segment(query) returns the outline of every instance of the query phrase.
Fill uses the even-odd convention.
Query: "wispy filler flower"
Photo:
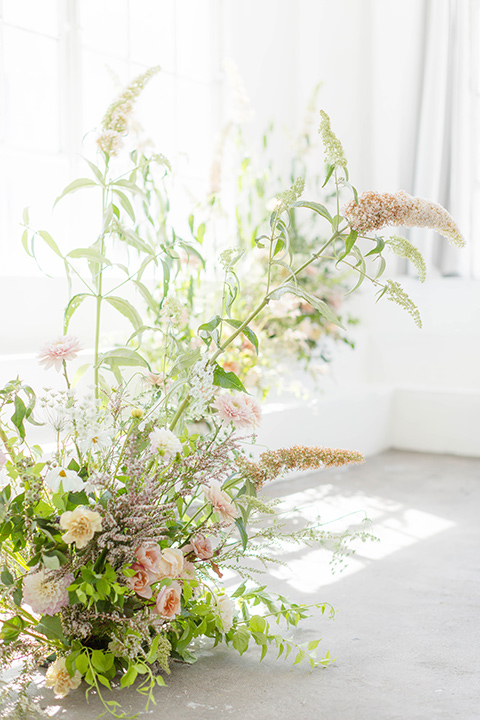
[[[321,120],[318,132],[319,132],[324,146],[325,154],[325,158],[328,163],[336,167],[346,167],[347,163],[342,144],[331,129],[329,116],[322,109],[320,112]]]
[[[38,358],[40,363],[45,365],[46,370],[54,366],[57,371],[61,371],[63,362],[72,360],[76,358],[78,353],[82,348],[78,339],[73,336],[61,336],[56,340],[45,345],[40,351]]]
[[[150,79],[160,71],[160,66],[154,66],[135,78],[111,104],[108,108],[103,118],[101,126],[103,130],[97,139],[97,143],[100,149],[107,154],[112,155],[116,155],[123,145],[122,136],[126,134],[128,127],[129,118],[133,110],[134,104],[143,89]]]
[[[293,185],[287,190],[278,194],[276,197],[276,201],[275,210],[279,213],[289,209],[298,199],[303,192],[305,185],[305,180],[300,177],[295,180]]]
[[[265,483],[293,470],[307,470],[325,467],[338,467],[344,465],[364,462],[364,455],[357,451],[320,447],[294,446],[290,448],[284,448],[274,451],[266,451],[261,454],[258,461],[240,460],[240,467],[258,488],[262,487]]]
[[[460,231],[452,217],[441,205],[423,198],[412,196],[402,191],[393,194],[368,191],[359,196],[358,203],[352,201],[344,208],[344,215],[353,229],[362,234],[378,230],[386,226],[425,227],[431,228],[448,239],[456,246],[461,247],[465,246],[465,241]]]
[[[419,250],[405,238],[401,236],[394,235],[386,240],[387,247],[395,254],[408,260],[413,264],[417,271],[420,281],[424,282],[426,278],[426,274],[427,270],[425,261]]]
[[[422,322],[419,310],[415,304],[398,282],[390,280],[388,280],[385,285],[385,290],[381,293],[386,295],[387,299],[395,303],[407,311],[412,317],[417,326],[421,329],[422,327]]]

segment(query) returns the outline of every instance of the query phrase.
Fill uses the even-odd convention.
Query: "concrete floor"
[[[364,510],[373,521],[373,530],[381,542],[362,544],[344,572],[332,576],[323,551],[296,548],[285,555],[291,569],[271,572],[270,589],[287,594],[292,600],[311,602],[329,600],[338,611],[335,622],[318,615],[305,622],[296,634],[301,642],[322,636],[321,651],[329,649],[338,660],[330,668],[313,670],[266,658],[261,665],[256,648],[242,657],[224,648],[202,651],[202,659],[195,666],[174,665],[167,688],[156,690],[157,704],[147,715],[142,713],[142,700],[135,692],[115,693],[115,699],[123,699],[124,707],[159,720],[209,720],[213,718],[232,718],[232,720],[476,720],[480,718],[480,460],[393,451],[369,459],[363,467],[317,473],[280,482],[270,488],[272,494],[284,496],[287,503],[304,509],[300,511],[307,516],[316,507],[326,520]],[[87,706],[81,689],[62,701],[55,701],[50,691],[41,689],[41,705],[55,718],[93,720],[102,711],[94,696]]]

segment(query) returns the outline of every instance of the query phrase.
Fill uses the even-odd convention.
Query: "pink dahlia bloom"
[[[73,336],[61,336],[55,341],[46,344],[41,350],[38,356],[39,362],[45,365],[45,370],[55,366],[56,371],[61,371],[63,362],[72,360],[76,358],[78,353],[82,348],[78,339]]]
[[[54,615],[62,608],[68,605],[69,601],[69,597],[67,589],[74,579],[73,574],[68,574],[61,576],[54,572],[42,569],[36,572],[27,574],[23,580],[23,602],[30,606],[34,612],[41,614]]]
[[[251,397],[243,393],[232,395],[228,393],[217,395],[216,401],[212,405],[218,412],[218,417],[224,422],[232,422],[236,428],[245,428],[259,426],[261,419],[261,409],[257,402]]]

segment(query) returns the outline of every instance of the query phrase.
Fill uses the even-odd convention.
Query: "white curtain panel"
[[[472,71],[473,61],[472,44],[473,4],[468,0],[425,0],[423,35],[423,63],[421,68],[422,82],[419,100],[415,161],[411,186],[413,194],[435,200],[445,206],[455,218],[469,243],[469,249],[461,254],[433,231],[411,230],[410,237],[423,251],[429,264],[442,276],[471,276],[473,244],[471,237],[471,223],[473,188],[473,94]]]

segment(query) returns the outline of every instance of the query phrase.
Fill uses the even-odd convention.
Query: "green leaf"
[[[141,316],[135,308],[130,302],[123,298],[115,296],[106,296],[105,299],[114,308],[130,321],[135,330],[138,330],[143,325]]]
[[[59,639],[66,643],[60,618],[57,616],[43,615],[39,623],[35,626],[35,630],[40,633],[51,639]]]
[[[292,207],[304,207],[312,210],[326,219],[332,224],[333,220],[330,213],[326,207],[318,203],[309,201],[297,201],[292,204]]]
[[[149,364],[139,353],[128,348],[119,348],[107,352],[101,355],[99,359],[99,366],[104,363],[119,366],[140,366],[150,368]]]
[[[331,177],[332,176],[335,169],[335,165],[332,165],[328,164],[327,166],[327,170],[325,180],[321,188],[325,187]]]
[[[231,597],[234,598],[242,596],[246,591],[246,582],[244,582],[232,593]]]
[[[16,395],[14,400],[14,404],[15,410],[11,418],[12,423],[14,424],[18,431],[19,435],[22,440],[25,438],[25,431],[23,423],[25,418],[27,409],[24,403],[20,397]]]
[[[252,632],[260,633],[264,632],[266,626],[266,622],[264,618],[258,615],[253,615],[250,619],[250,628]]]
[[[194,348],[196,349],[186,351],[186,352],[179,355],[174,365],[170,371],[170,376],[174,377],[184,370],[189,368],[195,364],[199,360],[201,356],[201,352],[199,348]]]
[[[48,232],[44,231],[38,231],[37,235],[38,234],[45,242],[57,255],[63,259],[63,256],[61,252],[56,243]]]
[[[134,666],[131,665],[121,679],[120,684],[121,687],[127,687],[133,684],[137,677],[138,673]]]
[[[256,335],[249,327],[242,328],[242,332],[247,338],[254,346],[257,354],[258,355],[259,346],[258,339]],[[239,320],[235,320],[230,318],[223,318],[228,324],[237,329],[244,323]]]
[[[239,378],[232,372],[227,372],[216,363],[215,362],[213,385],[219,387],[229,389],[233,389],[238,391],[247,393],[246,389]]]
[[[85,675],[89,667],[88,653],[84,653],[80,655],[75,659],[75,664],[76,668],[80,673],[83,677]]]
[[[75,387],[89,368],[91,364],[87,363],[86,363],[77,368],[77,369],[74,374],[71,383],[71,387]]]
[[[197,333],[207,345],[210,345],[212,338],[216,340],[214,341],[218,344],[220,337],[218,327],[222,321],[222,319],[218,314],[209,321],[199,326],[197,330]]]
[[[3,621],[1,630],[0,635],[0,639],[4,640],[5,643],[9,643],[17,639],[20,634],[25,627],[27,627],[27,623],[19,616],[17,615],[7,620]]]
[[[291,282],[287,282],[279,288],[269,294],[269,299],[279,299],[283,294],[291,293],[297,296],[301,297],[313,307],[324,317],[330,322],[345,330],[343,325],[326,303],[310,293],[303,288],[298,286]]]
[[[96,182],[90,178],[79,178],[68,185],[57,198],[54,204],[54,208],[58,202],[64,197],[68,194],[75,192],[83,188],[88,187],[99,186]]]
[[[136,280],[131,280],[143,298],[148,308],[153,310],[158,307],[158,303],[154,300],[153,296],[148,288],[141,282]]]
[[[89,247],[85,248],[77,248],[68,253],[66,257],[77,259],[86,259],[93,262],[103,265],[111,266],[112,264],[108,258],[93,247]]]
[[[88,293],[82,293],[76,295],[71,298],[66,307],[64,313],[64,334],[67,334],[67,332],[71,318],[75,312],[85,299],[87,297],[95,297]]]
[[[5,566],[2,571],[0,575],[0,579],[3,585],[7,586],[11,586],[14,582],[14,579],[8,568]]]
[[[376,236],[376,246],[365,255],[365,257],[381,253],[385,247],[385,242],[382,237]]]
[[[339,262],[349,254],[355,244],[358,237],[358,232],[352,229],[345,241],[345,249],[338,259],[337,263]]]
[[[118,198],[120,203],[131,219],[133,221],[135,221],[135,213],[131,203],[127,196],[122,192],[115,187],[113,187],[113,191]]]
[[[234,648],[242,655],[248,648],[250,637],[250,633],[247,629],[243,627],[239,627],[236,631],[232,639],[232,643]]]
[[[99,181],[99,182],[103,187],[104,183],[104,178],[99,168],[92,162],[85,157],[83,157],[83,159],[88,164],[92,171]]]
[[[243,550],[246,550],[248,542],[248,534],[247,534],[245,526],[241,518],[236,518],[235,523],[239,531],[241,539]]]
[[[42,557],[42,562],[45,567],[50,570],[54,570],[59,569],[61,564],[59,558],[55,555],[48,555],[44,554]]]
[[[27,254],[31,257],[33,257],[33,255],[30,249],[28,242],[28,238],[29,234],[27,229],[25,229],[22,234],[21,241],[24,249]]]

